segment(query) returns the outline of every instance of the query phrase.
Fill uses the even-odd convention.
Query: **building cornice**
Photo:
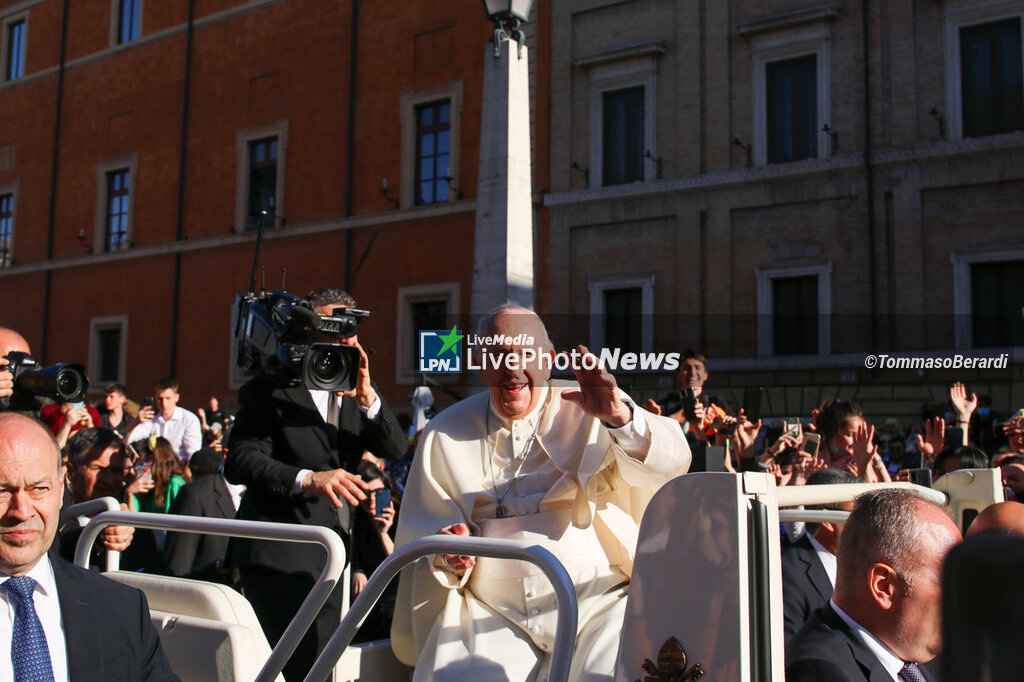
[[[781,13],[742,22],[736,25],[736,30],[742,37],[747,38],[765,32],[791,29],[796,26],[815,22],[830,21],[837,19],[841,16],[841,11],[839,6],[835,4],[825,4],[808,8]]]
[[[0,269],[0,278],[11,277],[40,272],[107,265],[136,259],[206,251],[256,242],[257,232],[248,232],[206,236],[177,241],[133,247],[116,253],[99,253],[28,262]],[[476,203],[475,199],[366,214],[339,220],[334,219],[300,224],[291,224],[266,230],[263,237],[265,241],[281,240],[361,228],[386,227],[447,216],[468,214],[475,215]]]
[[[652,39],[604,48],[586,53],[573,59],[573,65],[577,67],[588,68],[608,63],[621,61],[633,58],[659,56],[664,54],[667,50],[666,45],[661,41]]]
[[[550,193],[544,196],[544,205],[550,207],[663,194],[696,189],[715,189],[755,182],[831,172],[863,166],[863,153],[855,152],[825,159],[818,159],[750,168],[741,168],[703,174],[627,184]],[[943,160],[963,155],[1015,150],[1024,150],[1024,131],[1007,134],[953,141],[946,141],[880,150],[871,154],[872,164],[885,165],[926,160]]]

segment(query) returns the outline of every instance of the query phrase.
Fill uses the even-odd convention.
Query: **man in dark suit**
[[[11,653],[0,656],[0,679],[23,680],[49,679],[94,680],[178,680],[161,649],[157,633],[151,623],[147,601],[141,592],[77,567],[47,552],[56,533],[63,492],[63,472],[57,443],[45,426],[27,416],[0,412],[0,608],[0,631],[7,640],[0,642]]]
[[[214,472],[197,477],[181,489],[170,506],[169,513],[174,514],[212,518],[233,519],[237,513],[235,498],[221,470],[222,456],[211,449],[203,448],[194,455],[189,464],[194,476],[197,468],[191,466],[198,459],[204,460],[208,457],[216,463]],[[164,549],[164,567],[171,575],[216,580],[221,580],[220,561],[225,555],[229,540],[226,536],[176,532],[168,532]]]
[[[794,541],[790,541],[788,535],[784,538],[781,557],[783,582],[784,624],[785,638],[787,642],[799,631],[815,610],[827,604],[832,595],[836,569],[836,552],[843,525],[839,523],[807,523],[803,533]],[[842,469],[828,468],[816,472],[808,478],[807,485],[858,483],[863,482],[852,474]],[[808,509],[853,510],[852,502],[808,506]]]
[[[262,373],[243,386],[238,397],[241,406],[231,433],[225,470],[229,482],[247,485],[237,518],[335,527],[349,548],[350,508],[366,497],[364,483],[355,472],[364,450],[384,459],[398,459],[405,453],[406,439],[394,416],[371,382],[367,357],[355,336],[340,341],[358,348],[361,360],[356,388],[339,394],[310,390],[301,385],[280,385]],[[278,640],[325,564],[324,552],[318,545],[241,540],[232,542],[229,561],[239,569],[242,587],[272,644]],[[284,669],[286,680],[302,679],[340,622],[341,588],[336,588]],[[335,308],[355,307],[355,301],[347,293],[336,289],[317,289],[306,298],[318,314],[330,315]]]
[[[905,682],[938,681],[935,671],[925,663],[932,661],[941,651],[941,570],[945,554],[962,539],[959,530],[941,508],[906,489],[883,489],[859,495],[840,539],[836,583],[831,602],[817,611],[787,646],[787,682],[890,682],[895,679]]]

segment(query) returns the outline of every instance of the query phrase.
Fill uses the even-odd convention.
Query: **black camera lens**
[[[340,367],[342,363],[340,358],[334,350],[325,350],[317,353],[312,360],[311,365],[313,375],[316,379],[325,383],[329,383],[335,380],[338,376]]]
[[[311,389],[341,391],[354,389],[359,365],[359,354],[356,348],[340,344],[318,343],[310,346],[303,357],[301,373],[302,383]]]
[[[77,396],[85,392],[82,383],[82,376],[77,372],[67,368],[63,368],[58,372],[56,380],[56,387],[59,394],[63,397],[70,397]]]

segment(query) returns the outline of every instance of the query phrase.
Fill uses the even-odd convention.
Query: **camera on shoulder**
[[[318,340],[322,338],[345,339],[357,334],[361,320],[369,316],[369,311],[363,309],[338,307],[329,315],[317,315],[309,301],[280,290],[258,296],[253,293],[236,295],[234,334],[238,343],[237,365],[251,374],[264,373],[277,383],[285,385],[302,385],[313,390],[347,391],[355,388],[360,364],[360,354],[357,348],[345,344]]]

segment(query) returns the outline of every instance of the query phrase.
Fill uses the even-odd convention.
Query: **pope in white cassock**
[[[579,605],[579,628],[570,680],[610,681],[613,677],[639,525],[645,506],[659,486],[688,469],[691,454],[677,422],[638,409],[605,369],[573,367],[578,383],[568,387],[549,385],[551,363],[495,363],[493,354],[481,376],[488,389],[441,412],[423,433],[407,483],[396,540],[397,547],[435,533],[530,540],[547,548],[562,562],[575,584]],[[400,659],[417,668],[414,680],[539,681],[546,680],[556,619],[554,590],[538,568],[527,562],[445,555],[421,559],[403,573],[395,610],[391,644]],[[524,308],[501,306],[481,322],[478,335],[530,336],[539,354],[555,355],[540,318]],[[525,346],[504,344],[487,348],[490,353],[522,354]]]

